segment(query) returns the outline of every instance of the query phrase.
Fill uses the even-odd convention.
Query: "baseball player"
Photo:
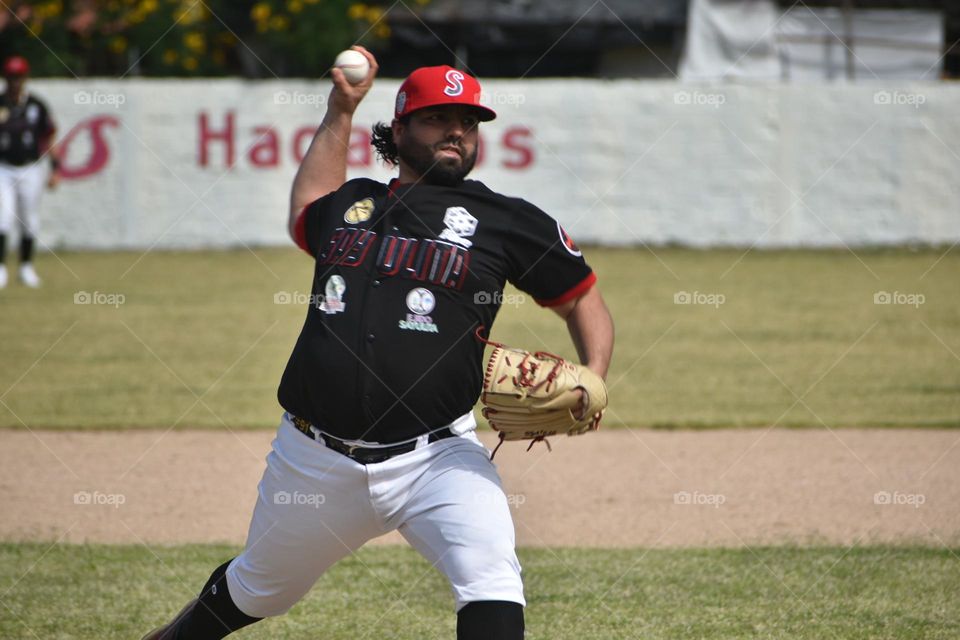
[[[37,288],[41,283],[32,263],[35,241],[39,228],[39,201],[45,184],[53,189],[58,181],[58,162],[51,148],[55,132],[55,127],[48,108],[44,102],[24,90],[25,82],[29,72],[29,64],[23,57],[15,56],[5,60],[3,72],[6,83],[5,93],[0,94],[0,290],[6,286],[8,279],[5,263],[7,238],[16,219],[19,226],[20,238],[20,252],[19,279],[25,286]],[[50,158],[50,172],[42,158],[46,155]]]
[[[479,182],[466,179],[477,158],[478,126],[496,115],[481,103],[478,80],[451,67],[417,68],[399,87],[392,123],[374,126],[374,145],[383,158],[399,167],[399,176],[387,184],[368,179],[346,180],[347,145],[354,111],[373,83],[377,67],[374,56],[356,46],[372,63],[367,78],[352,86],[336,68],[327,113],[294,179],[288,227],[295,243],[315,260],[313,294],[304,325],[281,380],[278,394],[284,413],[267,461],[244,552],[215,569],[200,593],[170,624],[147,635],[146,639],[211,640],[291,608],[329,567],[374,537],[396,530],[448,578],[456,605],[458,640],[520,640],[524,634],[524,597],[510,510],[489,451],[478,441],[472,408],[482,388],[484,342],[499,308],[505,283],[509,280],[564,319],[583,362],[599,377],[605,376],[613,346],[613,325],[590,268],[556,221],[526,201],[497,194]]]

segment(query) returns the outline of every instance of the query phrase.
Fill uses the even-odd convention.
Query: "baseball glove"
[[[481,399],[483,406],[482,413],[492,427],[500,433],[500,441],[531,440],[530,446],[550,436],[565,433],[569,436],[578,435],[598,429],[602,414],[608,403],[607,391],[603,380],[589,369],[546,352],[532,352],[507,347],[497,343],[490,343],[495,346],[487,362]],[[578,390],[584,391],[582,405]]]

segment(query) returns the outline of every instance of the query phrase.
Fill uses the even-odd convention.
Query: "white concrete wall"
[[[474,176],[500,192],[527,198],[559,219],[578,242],[620,245],[669,242],[695,246],[850,246],[912,242],[951,243],[960,240],[960,86],[947,84],[826,86],[822,85],[696,86],[663,81],[487,80],[484,90],[501,117],[482,126],[486,154]],[[72,134],[64,164],[74,176],[44,198],[42,241],[50,247],[90,248],[205,247],[287,243],[285,224],[289,187],[296,167],[295,140],[304,150],[323,114],[328,85],[325,81],[150,80],[36,81],[29,88],[49,102],[59,124],[61,137]],[[398,81],[380,81],[358,111],[351,174],[388,179],[392,173],[373,161],[363,136],[375,120],[389,120]],[[232,116],[233,165],[227,163],[227,142],[203,137],[203,118],[208,132],[225,132]]]

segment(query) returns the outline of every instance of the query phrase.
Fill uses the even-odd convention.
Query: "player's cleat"
[[[37,288],[41,285],[41,281],[32,264],[30,263],[23,263],[19,269],[19,279],[24,285],[30,288]]]
[[[0,265],[0,290],[6,287],[8,280],[8,275],[7,270],[5,265]]]
[[[143,640],[174,640],[177,625],[193,608],[199,600],[195,599],[189,602],[177,615],[171,622],[150,632],[141,639]]]

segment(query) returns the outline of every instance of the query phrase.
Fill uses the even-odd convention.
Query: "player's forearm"
[[[613,320],[596,285],[580,298],[566,317],[568,329],[582,364],[586,366],[602,377],[606,377],[612,355],[615,334]]]
[[[314,137],[294,179],[291,194],[289,225],[292,231],[296,218],[305,206],[340,187],[346,180],[346,167],[352,121],[352,114],[330,108]]]
[[[319,198],[340,188],[346,180],[346,166],[353,115],[362,99],[371,87],[378,68],[375,58],[361,46],[353,46],[353,50],[361,53],[369,62],[367,77],[354,84],[348,82],[342,70],[338,68],[331,69],[331,76],[334,86],[329,96],[326,114],[295,176],[291,193],[288,227],[291,237],[295,237],[295,223],[303,208]]]
[[[41,154],[45,156],[49,159],[51,170],[55,173],[59,171],[60,167],[60,150],[53,142],[53,136],[51,135],[44,140],[41,145]]]

